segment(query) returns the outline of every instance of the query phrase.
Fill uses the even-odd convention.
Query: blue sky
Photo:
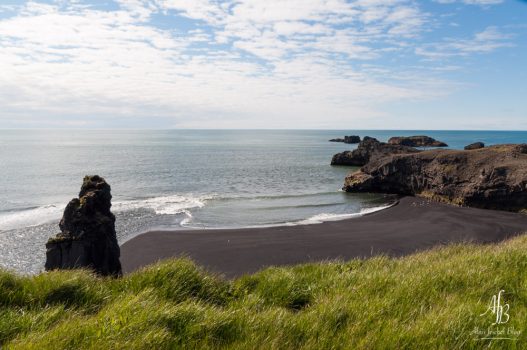
[[[338,129],[488,129],[527,130],[527,1],[510,0],[447,0],[425,1],[397,0],[226,0],[117,0],[85,1],[79,0],[17,1],[3,0],[0,4],[0,128],[315,128]]]

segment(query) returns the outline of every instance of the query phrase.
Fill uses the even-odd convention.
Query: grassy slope
[[[216,348],[296,348],[391,349],[464,348],[527,349],[527,234],[501,244],[484,246],[456,245],[397,259],[383,257],[339,263],[308,264],[287,268],[273,268],[229,282],[206,273],[187,260],[167,261],[120,279],[100,279],[85,271],[69,271],[46,273],[31,277],[22,277],[0,271],[0,347],[46,349],[72,348]],[[523,331],[517,341],[501,341],[475,340],[472,331],[476,326],[484,330],[493,322],[491,316],[481,317],[491,297],[501,289],[507,291],[505,302],[510,304],[510,320],[505,326]]]

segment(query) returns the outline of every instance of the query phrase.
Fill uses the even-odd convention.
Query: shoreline
[[[204,227],[182,226],[171,228],[157,228],[154,226],[146,230],[140,231],[124,237],[119,242],[120,246],[139,236],[153,232],[171,232],[175,233],[183,231],[190,231],[194,232],[201,231],[241,230],[265,229],[285,227],[286,228],[299,226],[323,224],[329,222],[336,222],[350,220],[354,220],[361,217],[377,213],[391,208],[399,204],[399,197],[381,206],[365,208],[363,212],[344,214],[336,214],[324,213],[321,215],[335,215],[337,218],[324,219],[316,220],[312,217],[296,221],[283,222],[274,224],[267,224],[247,226],[219,227]]]
[[[291,227],[309,225],[316,225],[328,222],[332,222],[350,220],[356,219],[361,217],[379,212],[390,208],[398,204],[399,200],[395,200],[388,204],[381,206],[368,208],[363,212],[344,214],[323,213],[322,215],[334,215],[336,218],[324,219],[312,219],[318,215],[309,218],[296,221],[289,221],[272,224],[268,224],[233,227],[204,227],[182,226],[178,228],[168,229],[152,229],[135,234],[125,241],[122,244],[140,235],[152,232],[168,232],[191,231],[210,231],[233,230],[243,230],[262,229],[284,227]]]
[[[266,267],[332,260],[348,260],[354,258],[365,258],[377,255],[401,256],[428,249],[440,245],[465,242],[478,243],[492,243],[527,232],[527,215],[509,212],[455,206],[415,197],[404,197],[389,207],[353,218],[314,224],[286,225],[256,228],[216,229],[189,229],[166,231],[152,231],[135,236],[121,245],[121,263],[126,274],[142,267],[170,257],[187,256],[210,271],[224,275],[229,278],[255,272]]]

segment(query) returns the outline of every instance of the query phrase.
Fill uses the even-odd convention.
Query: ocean
[[[427,135],[448,143],[451,148],[460,149],[472,142],[481,141],[488,145],[502,143],[527,143],[527,131],[398,131],[334,130],[50,130],[0,130],[0,267],[23,273],[35,273],[42,270],[45,259],[45,243],[49,237],[59,232],[58,223],[67,202],[78,194],[84,174],[97,174],[103,176],[111,186],[118,239],[122,243],[140,233],[150,230],[207,229],[310,224],[353,217],[384,208],[393,201],[393,197],[376,194],[351,194],[340,191],[344,178],[354,167],[329,166],[332,155],[357,146],[327,141],[332,138],[348,135],[370,136],[385,141],[392,136]]]

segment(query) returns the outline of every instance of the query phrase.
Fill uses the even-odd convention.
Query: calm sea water
[[[324,131],[290,130],[238,130],[234,131],[200,130],[142,131],[0,130],[0,267],[31,273],[42,270],[45,257],[44,245],[49,236],[58,233],[58,221],[67,202],[77,194],[85,174],[100,174],[111,184],[114,198],[112,208],[117,218],[118,239],[121,243],[137,234],[151,229],[214,228],[308,224],[351,217],[386,206],[391,199],[381,195],[344,193],[340,191],[344,177],[354,168],[329,166],[332,154],[357,147],[340,143],[329,143],[328,139],[348,135],[373,136],[384,142],[390,137],[426,134],[448,143],[451,148],[460,148],[471,142],[482,141],[487,144],[527,142],[527,132],[461,131],[370,131],[352,130]]]

